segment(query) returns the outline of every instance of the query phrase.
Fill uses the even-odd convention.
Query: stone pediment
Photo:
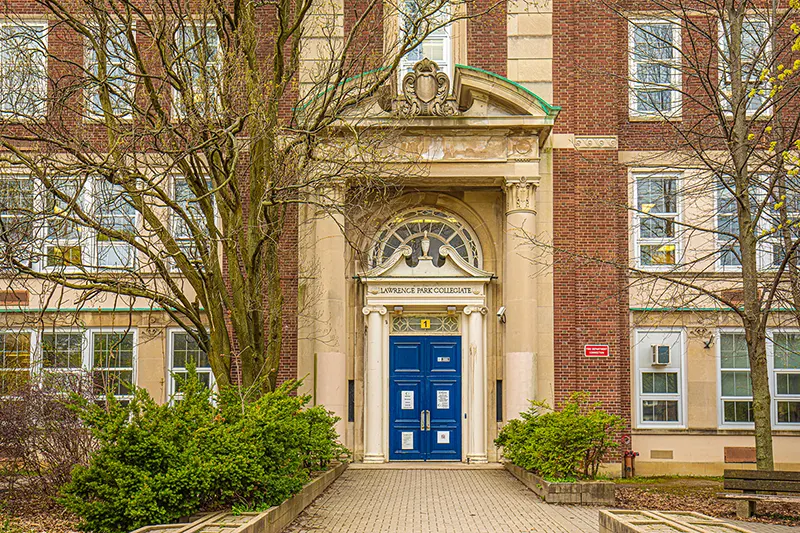
[[[416,64],[413,71],[405,75],[396,94],[382,94],[378,101],[383,111],[400,118],[437,117],[535,117],[551,124],[561,109],[549,104],[527,88],[504,77],[478,68],[456,64],[452,83],[447,73],[440,71],[436,63],[425,58]]]
[[[463,278],[487,282],[492,278],[493,274],[473,266],[463,259],[452,246],[444,245],[439,250],[439,255],[445,259],[444,264],[440,266],[434,265],[432,258],[425,253],[418,260],[416,264],[409,264],[408,258],[412,257],[412,248],[406,244],[398,248],[388,259],[381,264],[359,275],[362,282],[383,279],[419,279],[442,278],[446,279]]]

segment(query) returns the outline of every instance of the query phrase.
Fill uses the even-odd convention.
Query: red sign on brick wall
[[[585,357],[610,357],[610,350],[609,345],[585,345],[584,349],[584,353]]]

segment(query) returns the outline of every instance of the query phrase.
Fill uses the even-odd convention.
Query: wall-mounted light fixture
[[[393,310],[395,314],[400,315],[402,315],[403,311],[403,306],[394,306]]]
[[[456,313],[456,306],[447,306],[447,314],[450,316],[454,316]]]
[[[497,312],[497,316],[501,323],[505,323],[506,321],[506,308],[505,306],[501,306],[498,310]]]

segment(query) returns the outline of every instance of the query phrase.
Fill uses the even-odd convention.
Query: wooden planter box
[[[547,503],[590,505],[615,505],[615,487],[614,483],[606,481],[551,482],[512,463],[507,462],[503,464],[507,470]]]

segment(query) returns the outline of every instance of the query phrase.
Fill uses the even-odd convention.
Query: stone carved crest
[[[403,116],[453,116],[459,114],[455,100],[450,94],[450,80],[446,73],[440,72],[437,63],[425,58],[414,65],[414,70],[404,76],[402,83],[403,94],[398,98],[397,114]]]

